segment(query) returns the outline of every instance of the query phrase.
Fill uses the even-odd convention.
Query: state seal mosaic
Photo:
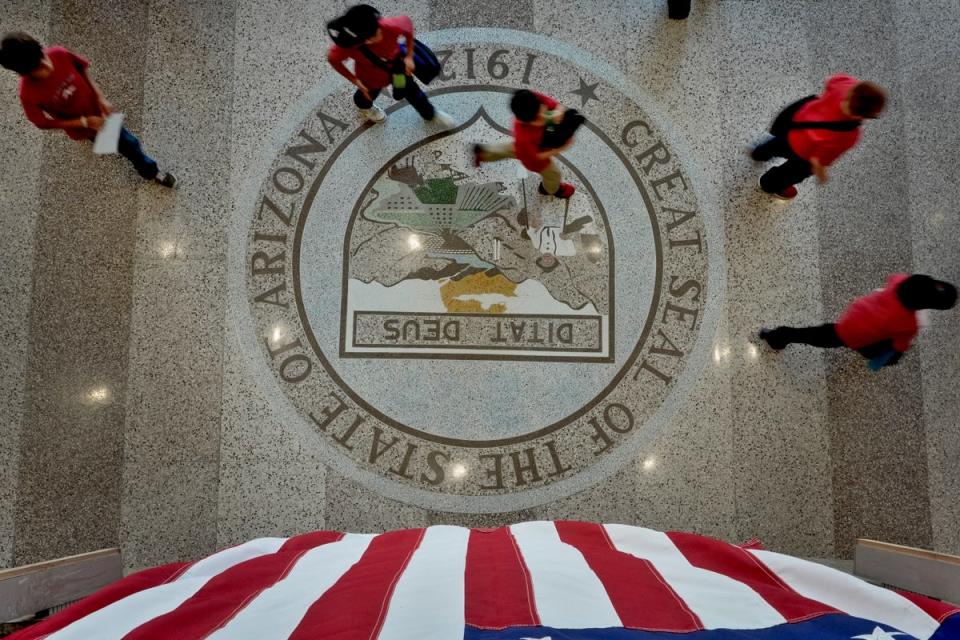
[[[582,476],[619,448],[639,446],[648,422],[681,399],[671,398],[704,332],[713,332],[705,312],[712,293],[708,267],[713,239],[693,186],[694,176],[660,124],[623,84],[558,52],[562,47],[534,47],[534,38],[515,36],[496,41],[425,38],[444,63],[444,74],[427,88],[432,101],[459,123],[450,131],[422,121],[409,105],[380,98],[389,116],[383,124],[364,123],[353,105],[347,83],[322,95],[276,155],[249,215],[245,264],[247,302],[261,362],[271,371],[286,402],[328,452],[370,486],[426,506],[467,511],[504,509],[543,501],[544,487],[563,493],[583,486]],[[473,166],[472,144],[510,139],[509,95],[520,87],[548,93],[588,117],[573,146],[558,158],[565,179],[577,188],[571,199],[562,200],[539,193],[540,178],[512,160]]]

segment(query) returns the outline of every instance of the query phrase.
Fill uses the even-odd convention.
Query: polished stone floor
[[[350,86],[326,65],[324,24],[347,5],[342,2],[234,0],[2,0],[0,24],[73,49],[92,61],[91,72],[154,156],[181,179],[176,192],[141,183],[121,158],[97,156],[59,133],[36,131],[21,114],[12,73],[0,78],[0,213],[4,230],[0,434],[0,567],[119,545],[129,569],[196,557],[249,538],[324,528],[369,531],[443,523],[483,526],[538,519],[581,519],[696,531],[735,542],[757,537],[771,549],[817,558],[848,558],[858,536],[960,553],[960,393],[960,312],[938,313],[901,365],[873,374],[853,354],[796,348],[775,355],[752,337],[763,323],[820,324],[894,272],[912,271],[960,282],[958,161],[960,100],[960,5],[949,0],[696,0],[688,21],[669,21],[661,0],[396,1],[384,13],[407,13],[446,65],[430,94],[458,123],[450,132],[383,96],[387,122],[364,126],[350,100]],[[782,105],[819,90],[825,77],[840,71],[876,81],[890,91],[888,111],[866,126],[862,143],[836,165],[826,185],[804,184],[794,203],[775,202],[756,190],[757,167],[743,154]],[[502,141],[509,126],[508,93],[519,86],[539,89],[582,111],[589,120],[560,165],[578,192],[564,204],[537,194],[537,179],[511,160],[472,167],[471,143]]]

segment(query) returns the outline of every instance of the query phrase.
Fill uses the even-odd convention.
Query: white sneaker
[[[368,109],[359,109],[360,113],[367,119],[372,122],[377,123],[384,121],[386,118],[386,114],[383,109],[375,105]]]
[[[434,117],[429,121],[438,124],[445,129],[451,129],[457,126],[455,120],[448,114],[440,110],[435,110]]]

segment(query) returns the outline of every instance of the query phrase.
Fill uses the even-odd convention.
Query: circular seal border
[[[656,124],[684,159],[684,169],[691,178],[692,190],[699,204],[707,237],[707,274],[710,281],[698,336],[688,355],[686,366],[676,379],[670,396],[643,424],[643,437],[639,432],[584,471],[555,483],[518,492],[484,496],[467,496],[435,492],[399,484],[377,473],[361,468],[345,457],[326,447],[319,447],[319,456],[331,469],[388,498],[425,508],[464,513],[497,513],[534,507],[581,491],[610,476],[635,456],[638,450],[656,436],[696,385],[708,362],[722,307],[726,281],[724,235],[716,208],[717,196],[711,182],[707,180],[687,138],[657,104],[612,64],[567,43],[534,33],[498,28],[443,29],[421,35],[434,46],[476,43],[500,43],[542,51],[599,75],[638,104],[655,119]],[[299,425],[292,433],[305,439],[304,446],[316,447],[316,433],[288,399],[263,357],[248,305],[245,261],[249,214],[257,202],[262,182],[293,129],[310,115],[315,105],[342,83],[340,76],[330,73],[281,118],[259,157],[243,175],[241,185],[236,188],[229,228],[228,265],[228,325],[236,334],[236,341],[248,366],[246,371],[276,417],[286,425]]]
[[[441,436],[416,429],[387,415],[364,399],[343,380],[327,358],[316,339],[303,303],[300,286],[300,249],[303,231],[315,198],[326,177],[326,170],[318,174],[306,195],[298,218],[293,244],[294,249],[291,260],[294,288],[294,297],[302,326],[313,351],[332,380],[359,406],[386,424],[403,432],[422,439],[450,446],[469,448],[487,448],[514,445],[537,439],[554,432],[589,413],[617,387],[642,352],[650,333],[659,306],[663,276],[663,249],[658,220],[651,200],[638,174],[620,148],[592,122],[587,120],[584,124],[616,154],[632,178],[643,199],[653,232],[653,242],[656,254],[656,273],[650,307],[639,336],[629,355],[604,388],[593,398],[578,409],[559,420],[533,431],[517,436],[492,440],[466,440]],[[461,85],[426,92],[431,96],[454,93],[485,92],[510,94],[511,90],[504,87],[481,85]],[[409,153],[411,149],[447,136],[453,132],[443,132],[429,136],[406,148],[389,160],[368,182],[366,190],[398,159]],[[602,207],[602,202],[583,173],[566,158],[560,157],[561,162],[579,178],[589,191],[592,198]],[[332,166],[343,150],[347,147],[364,131],[361,127],[342,141],[327,162]],[[388,114],[409,105],[398,101],[385,110]],[[355,213],[351,218],[346,234],[349,238],[355,219]],[[350,251],[344,238],[344,262]],[[613,271],[616,266],[612,253],[609,268]],[[607,227],[608,241],[613,246],[611,230]],[[509,134],[507,130],[500,131]]]

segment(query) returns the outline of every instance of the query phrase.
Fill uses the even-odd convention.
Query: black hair
[[[883,109],[886,103],[886,94],[884,90],[874,83],[867,81],[863,81],[855,86],[850,97],[849,106],[850,111],[855,115],[865,118],[877,118]]]
[[[372,6],[365,4],[350,6],[345,15],[345,23],[361,42],[366,40],[374,36],[379,28],[379,24],[380,12]]]
[[[511,109],[517,120],[524,122],[529,122],[533,120],[537,117],[542,103],[534,93],[526,89],[516,90],[512,97],[510,105]]]
[[[924,309],[935,309],[944,310],[952,308],[957,302],[957,290],[955,286],[947,282],[936,280],[927,275],[915,274],[902,281],[896,291],[898,299],[907,309],[915,310]]]
[[[28,34],[21,32],[12,32],[4,35],[0,49],[0,65],[21,75],[27,75],[39,67],[44,56],[43,48],[38,41]]]

